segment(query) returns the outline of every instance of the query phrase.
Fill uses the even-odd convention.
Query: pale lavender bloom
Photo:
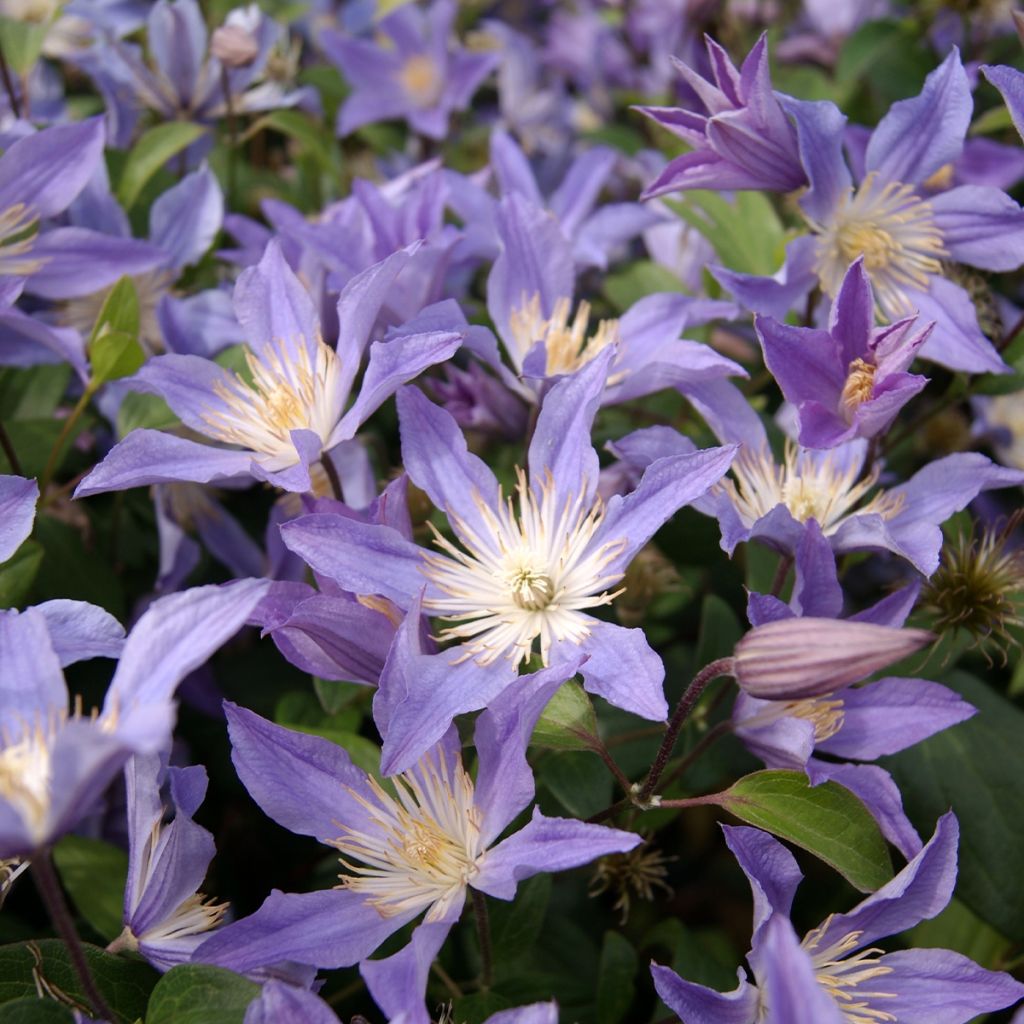
[[[409,477],[447,515],[458,545],[438,536],[436,554],[412,543],[395,530],[335,515],[307,515],[281,528],[287,545],[317,571],[353,593],[381,596],[412,612],[403,629],[417,646],[419,609],[451,622],[440,635],[456,643],[438,655],[416,653],[403,686],[408,693],[390,720],[384,755],[385,771],[400,770],[441,736],[456,715],[484,707],[514,679],[519,666],[538,644],[545,665],[582,651],[590,656],[582,670],[585,686],[618,706],[655,721],[668,713],[661,686],[665,668],[641,632],[592,617],[586,610],[609,604],[634,554],[683,505],[701,496],[725,471],[734,454],[731,447],[691,453],[654,463],[630,495],[603,502],[597,497],[598,461],[590,442],[590,429],[611,359],[603,352],[579,372],[554,384],[543,403],[528,454],[528,472],[519,472],[515,498],[505,499],[491,470],[469,450],[453,419],[412,387],[398,393],[404,464]]]
[[[366,344],[383,303],[409,256],[402,250],[352,280],[338,301],[339,341],[335,350],[322,339],[319,316],[307,292],[283,259],[279,244],[272,242],[259,265],[242,274],[235,289],[235,311],[249,344],[247,359],[253,379],[252,384],[199,356],[170,354],[153,358],[129,381],[132,387],[162,396],[186,426],[221,445],[205,444],[156,430],[140,429],[130,432],[78,486],[76,497],[153,483],[254,478],[289,491],[308,492],[316,485],[310,474],[318,462],[352,439],[360,425],[401,385],[430,366],[451,356],[462,341],[462,331],[432,324],[426,331],[395,331],[385,343]],[[347,412],[345,407],[367,348],[369,356],[361,388]]]
[[[903,558],[927,577],[938,567],[943,538],[941,524],[984,491],[1024,484],[1023,471],[1000,467],[978,452],[956,453],[927,464],[905,483],[889,488],[876,488],[881,470],[879,464],[864,473],[867,443],[859,438],[823,452],[788,445],[781,463],[772,455],[763,434],[747,438],[731,469],[734,478],[725,480],[693,504],[695,508],[720,520],[723,550],[731,553],[738,544],[756,538],[784,553],[794,553],[810,520],[814,518],[836,553],[860,550],[888,550]],[[637,471],[655,460],[693,450],[691,441],[669,428],[645,428],[617,441],[613,451]]]
[[[904,931],[938,914],[948,903],[955,885],[958,824],[951,812],[939,819],[934,836],[897,876],[846,914],[832,914],[800,940],[790,920],[791,903],[802,875],[790,851],[768,834],[752,828],[723,826],[727,842],[749,880],[754,898],[754,929],[748,961],[756,983],[751,985],[740,968],[738,988],[725,994],[685,980],[667,967],[651,966],[656,989],[668,1006],[689,1024],[851,1024],[855,1021],[891,1021],[895,1024],[964,1024],[978,1015],[1011,1005],[1024,995],[1024,986],[1005,973],[986,971],[962,954],[942,949],[910,949],[888,953],[870,946],[882,937]]]
[[[1024,73],[1012,67],[1001,65],[983,65],[980,70],[988,80],[1001,94],[1018,133],[1024,138]]]
[[[136,950],[161,972],[188,961],[197,947],[208,937],[205,933],[218,926],[227,906],[207,899],[199,890],[216,850],[212,834],[191,820],[206,794],[208,776],[203,766],[167,767],[159,753],[133,756],[125,767],[129,852],[128,872],[124,897],[124,930],[108,947],[109,951]],[[166,784],[174,815],[172,821],[165,821],[167,809],[161,795],[161,787]]]
[[[179,682],[201,664],[245,623],[267,585],[260,581],[249,580],[195,589],[154,602],[133,628],[125,644],[99,716],[87,717],[71,708],[61,666],[82,656],[105,653],[120,643],[109,632],[109,615],[78,602],[58,602],[57,616],[64,628],[51,630],[46,607],[1,613],[0,627],[0,858],[30,855],[65,834],[92,810],[98,798],[133,753],[160,751],[169,740],[174,717],[173,693]],[[66,635],[71,628],[78,639]]]
[[[0,563],[5,562],[13,555],[32,532],[39,493],[36,481],[17,476],[0,476]]]
[[[715,275],[746,307],[784,320],[787,310],[802,303],[816,283],[827,295],[836,296],[851,262],[861,255],[872,284],[878,314],[892,321],[917,311],[923,322],[934,321],[936,326],[921,349],[921,357],[959,371],[1004,373],[1010,371],[979,327],[975,306],[965,290],[943,275],[944,259],[992,271],[1015,271],[1024,261],[1024,211],[999,188],[968,184],[929,195],[927,181],[961,156],[972,109],[970,86],[956,50],[927,78],[920,95],[894,104],[873,132],[865,150],[863,179],[856,184],[843,154],[846,118],[832,103],[783,100],[795,120],[810,187],[799,202],[811,233],[790,243],[783,268],[771,279],[715,267]]]
[[[60,227],[39,231],[40,222],[63,212],[84,188],[103,158],[104,131],[101,118],[94,118],[83,122],[49,128],[19,139],[0,156],[0,282],[4,290],[2,306],[13,302],[21,290],[41,298],[60,299],[86,294],[113,283],[119,276],[149,270],[159,261],[159,253],[143,241],[115,238],[81,227]]]
[[[200,947],[195,958],[247,972],[283,958],[327,969],[364,961],[388,936],[426,912],[421,928],[446,933],[460,916],[469,886],[501,900],[513,899],[518,882],[536,873],[572,868],[611,852],[631,850],[641,839],[635,834],[567,819],[545,817],[537,811],[526,827],[498,842],[507,825],[533,800],[535,782],[524,752],[537,719],[565,676],[560,666],[523,678],[478,719],[474,735],[480,765],[475,784],[463,766],[457,732],[453,727],[411,769],[394,780],[401,799],[395,799],[370,776],[354,766],[344,750],[332,742],[279,727],[242,708],[226,703],[235,766],[243,783],[265,812],[286,829],[315,837],[338,851],[346,873],[339,888],[300,894],[273,891],[256,914],[225,927]],[[391,992],[391,997],[408,1005],[423,999],[423,992]],[[395,844],[394,835],[416,836],[418,841]],[[375,711],[380,727],[387,729],[379,707]]]
[[[759,699],[739,692],[732,713],[734,732],[768,767],[805,771],[814,785],[832,779],[857,794],[879,823],[884,835],[910,859],[920,850],[920,839],[903,811],[901,796],[889,773],[877,765],[847,762],[868,762],[903,749],[971,717],[976,710],[948,688],[922,679],[885,677],[865,686],[845,687],[822,698],[779,702]],[[795,585],[790,605],[771,595],[749,594],[747,615],[754,626],[800,616],[836,618],[843,612],[843,596],[831,547],[812,519],[795,553]],[[902,627],[921,589],[916,580],[849,619],[856,624]],[[841,760],[825,760],[814,756],[817,751]]]
[[[691,146],[693,150],[673,159],[644,192],[644,199],[681,189],[700,188],[739,190],[748,189],[789,192],[807,183],[807,173],[801,164],[796,131],[770,84],[766,35],[762,35],[738,70],[721,47],[708,36],[706,40],[714,81],[708,81],[689,66],[675,59],[675,66],[709,113],[702,115],[678,108],[644,107],[637,108]]]
[[[318,40],[328,58],[338,66],[354,89],[338,111],[337,133],[344,137],[365,124],[393,118],[405,118],[414,131],[434,139],[445,138],[451,113],[467,108],[476,90],[497,65],[500,57],[496,52],[473,53],[452,40],[452,30],[457,8],[454,0],[435,0],[426,11],[407,4],[380,21],[376,27],[390,40],[390,47],[347,37],[334,30],[325,30]]]
[[[928,378],[905,372],[930,333],[931,325],[916,329],[913,317],[875,329],[874,299],[862,256],[848,269],[832,307],[827,330],[793,327],[764,316],[754,318],[766,365],[778,382],[785,398],[795,406],[799,429],[798,442],[806,448],[830,448],[857,437],[870,439],[885,432],[906,402],[923,390]]]

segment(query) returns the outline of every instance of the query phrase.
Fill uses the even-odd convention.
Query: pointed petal
[[[667,967],[652,963],[651,971],[657,993],[669,1008],[688,1024],[748,1024],[756,1019],[759,1003],[757,990],[744,979],[742,969],[739,973],[739,986],[729,993],[722,993],[686,980]]]
[[[942,233],[943,244],[953,260],[990,271],[1014,271],[1024,264],[1024,210],[1001,189],[982,185],[964,185],[938,194],[930,199],[936,226]]]
[[[62,667],[84,660],[96,657],[118,658],[122,651],[125,639],[125,630],[116,619],[103,609],[83,601],[56,599],[39,604],[34,608],[44,616],[54,649],[58,656]]]
[[[795,892],[803,877],[795,859],[787,848],[768,834],[758,829],[722,825],[726,842],[747,878],[754,898],[753,931],[757,946],[757,935],[773,913],[789,917]]]
[[[12,556],[32,532],[39,493],[37,481],[16,476],[0,476],[0,562],[4,562]]]
[[[610,703],[652,721],[664,721],[668,714],[668,706],[664,696],[663,684],[665,669],[661,659],[649,645],[642,629],[628,629],[612,623],[594,619],[589,622],[590,634],[579,646],[590,656],[581,669],[585,689],[601,696]],[[556,648],[557,656],[565,657],[571,645],[566,641]]]
[[[771,917],[763,931],[763,939],[754,969],[762,986],[764,1003],[771,1007],[771,1021],[784,1024],[847,1024],[846,1018],[837,1004],[818,982],[810,957],[802,948],[792,925],[786,916],[777,914]]]

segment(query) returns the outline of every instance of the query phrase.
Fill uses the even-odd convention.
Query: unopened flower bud
[[[740,687],[752,696],[770,700],[788,700],[822,696],[859,681],[917,651],[935,638],[930,632],[916,629],[902,629],[855,621],[795,616],[752,628],[735,647],[733,673]]]
[[[253,35],[238,24],[226,24],[213,31],[210,46],[210,53],[226,67],[233,68],[241,68],[253,63],[259,52],[259,45]]]

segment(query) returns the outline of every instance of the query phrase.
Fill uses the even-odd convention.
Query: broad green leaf
[[[111,941],[121,933],[124,896],[128,865],[127,854],[121,849],[103,841],[74,835],[67,835],[53,849],[54,861],[64,885],[79,912],[102,938]]]
[[[22,544],[12,557],[0,566],[0,608],[11,608],[23,605],[40,567],[44,554],[42,546],[34,540],[29,539]]]
[[[960,845],[957,896],[979,917],[1008,938],[1018,943],[1024,942],[1024,879],[1019,868],[1024,861],[1024,791],[1019,784],[1024,775],[1024,713],[980,680],[956,670],[941,680],[979,710],[973,718],[882,761],[900,786],[906,811],[923,837],[930,834],[937,818],[951,808],[956,812],[963,840]]]
[[[893,877],[893,871],[889,851],[876,822],[862,802],[850,791],[832,781],[812,787],[804,774],[792,771],[769,770],[757,772],[742,778],[721,795],[720,804],[741,820],[796,844],[830,865],[860,891],[875,891]]]
[[[145,355],[137,339],[132,335],[118,331],[109,331],[96,339],[90,347],[89,352],[93,374],[91,384],[95,386],[110,380],[126,377],[135,373],[145,363]]]
[[[611,805],[613,794],[612,779],[607,769],[597,756],[586,752],[569,751],[545,758],[539,766],[538,775],[540,780],[566,809],[575,817],[586,818]]]
[[[652,261],[640,260],[631,264],[624,269],[608,274],[604,279],[603,290],[610,303],[621,312],[626,311],[641,298],[659,292],[686,292],[685,287],[680,279],[666,268]]]
[[[170,429],[179,425],[180,421],[163,399],[158,396],[129,391],[124,397],[118,411],[117,424],[118,436],[122,438],[135,429],[141,428],[158,429]]]
[[[125,620],[125,595],[122,581],[113,567],[105,545],[102,549],[93,544],[87,545],[81,531],[74,526],[49,516],[40,516],[36,519],[34,539],[43,547],[44,555],[35,580],[34,595],[36,600],[63,598],[87,601],[105,608],[121,621]]]
[[[551,893],[552,879],[549,874],[540,874],[520,884],[513,902],[491,901],[489,907],[492,939],[495,963],[500,965],[526,953],[533,947],[541,931]]]
[[[197,964],[183,964],[173,968],[163,976],[153,990],[145,1019],[147,1024],[242,1024],[247,1006],[259,995],[260,985],[224,968]]]
[[[74,1024],[74,1018],[71,1009],[52,999],[26,997],[0,1005],[0,1024]]]
[[[177,121],[164,123],[148,129],[132,148],[127,158],[117,190],[117,197],[126,209],[130,208],[136,201],[150,178],[166,163],[201,137],[206,130],[198,124]]]
[[[325,713],[332,715],[339,713],[349,705],[366,696],[373,691],[369,688],[362,684],[352,682],[329,680],[313,676],[313,689]]]
[[[137,293],[131,278],[123,275],[106,295],[92,330],[89,344],[93,344],[106,333],[111,332],[126,334],[134,338],[138,335],[140,324],[140,313]]]
[[[537,723],[531,739],[531,744],[552,749],[575,750],[588,750],[588,743],[578,733],[597,736],[597,723],[595,710],[589,696],[574,678],[562,685],[549,702]]]
[[[71,372],[70,364],[63,363],[59,365],[43,365],[27,368],[0,368],[0,419],[5,421],[48,416],[54,412],[66,394]]]
[[[734,611],[726,602],[716,595],[708,594],[702,604],[700,630],[694,667],[698,670],[711,662],[731,655],[736,644],[743,634],[743,630]]]
[[[627,939],[615,931],[607,931],[605,935],[601,953],[597,992],[597,1024],[617,1024],[626,1018],[635,997],[635,979],[638,963],[637,954]]]
[[[279,132],[293,139],[304,152],[314,157],[322,169],[329,171],[335,168],[338,162],[336,150],[332,148],[331,136],[326,133],[323,127],[303,112],[296,110],[281,109],[264,114],[247,130],[243,138],[248,139],[264,130],[269,129]]]
[[[21,466],[21,475],[38,478],[42,473],[52,450],[62,431],[64,421],[50,416],[44,419],[26,419],[9,421],[4,424]],[[60,464],[67,458],[75,439],[89,424],[89,416],[82,416],[73,427],[62,448]],[[0,450],[0,472],[8,473],[12,472],[5,455]]]
[[[451,1019],[462,1024],[481,1024],[494,1014],[502,1010],[508,1009],[513,1005],[509,999],[492,990],[476,992],[458,999],[453,1002]]]
[[[951,949],[961,953],[982,966],[991,969],[999,969],[1003,958],[1011,948],[1011,942],[977,916],[961,901],[954,898],[938,916],[920,923],[910,931],[910,944],[915,948],[936,948]]]
[[[42,21],[31,19],[11,19],[4,17],[0,19],[0,45],[12,71],[21,76],[27,76],[32,70],[37,61],[46,37],[52,26],[52,22],[48,20]]]
[[[37,996],[41,983],[50,991],[84,1006],[87,1002],[66,947],[62,941],[56,938],[0,946],[0,1005],[13,1000]],[[158,976],[154,969],[143,961],[115,956],[89,944],[84,944],[84,951],[98,988],[119,1019],[116,1023],[136,1021],[144,1016],[148,999]]]

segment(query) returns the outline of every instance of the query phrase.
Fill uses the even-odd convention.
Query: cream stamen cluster
[[[32,209],[24,203],[16,203],[0,212],[0,273],[13,276],[29,275],[39,270],[45,261],[30,256],[38,231],[38,218]]]
[[[511,313],[510,326],[517,350],[512,355],[517,369],[521,371],[523,361],[534,344],[544,342],[547,354],[546,371],[547,376],[574,373],[605,348],[619,340],[619,320],[600,320],[592,336],[587,335],[590,323],[591,305],[585,301],[579,303],[574,317],[570,322],[571,300],[564,296],[556,302],[550,319],[541,315],[540,296],[536,294],[528,299],[524,296],[521,305]]]

